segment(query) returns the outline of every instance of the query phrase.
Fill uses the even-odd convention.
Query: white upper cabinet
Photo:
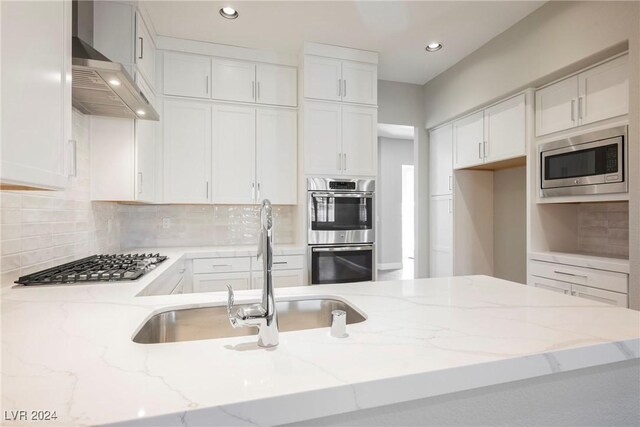
[[[342,100],[345,102],[368,104],[373,105],[377,104],[377,65],[373,64],[351,61],[342,61]]]
[[[210,199],[211,153],[211,107],[207,103],[191,101],[165,100],[163,112],[164,168],[164,203],[209,203]]]
[[[257,108],[256,131],[256,171],[257,191],[256,198],[259,203],[262,198],[267,198],[274,204],[297,204],[297,112],[292,110],[264,108]]]
[[[484,155],[484,111],[480,111],[453,122],[454,169],[475,166],[483,163]]]
[[[68,142],[71,136],[71,1],[38,2],[0,1],[1,13],[2,108],[1,127],[2,141],[0,182],[3,187],[18,186],[48,189],[63,189],[67,184],[68,171],[65,162],[65,152],[70,146]]]
[[[611,118],[628,114],[629,84],[628,54],[619,57],[596,66],[571,77],[565,79],[536,91],[536,136],[540,136]]]
[[[371,176],[376,175],[377,169],[377,109],[370,107],[342,105],[342,173],[348,175],[364,175]]]
[[[377,65],[368,63],[305,55],[304,64],[304,97],[307,98],[374,105],[377,105]]]
[[[539,136],[575,127],[577,124],[576,102],[578,94],[577,75],[536,91],[536,135]]]
[[[521,94],[484,110],[485,145],[484,162],[489,163],[517,157],[526,156],[526,129],[525,94]]]
[[[213,58],[212,63],[212,98],[222,100],[246,102],[255,102],[256,98],[255,63],[228,59]]]
[[[337,59],[305,55],[304,62],[304,97],[307,98],[321,99],[333,101],[341,101],[342,97],[342,61]]]
[[[210,82],[211,70],[211,62],[210,58],[205,56],[171,52],[164,52],[163,92],[167,95],[171,95],[200,98],[211,98],[211,86]]]
[[[304,107],[304,140],[305,174],[329,174],[334,175],[342,173],[342,108],[340,104],[306,101]]]
[[[629,99],[628,93],[629,89],[629,78],[628,55],[625,55],[588,70],[578,75],[578,114],[581,125],[587,124],[606,119],[627,114]]]
[[[213,105],[212,110],[212,127],[213,131],[212,148],[212,202],[223,204],[249,204],[254,203],[256,195],[255,172],[255,108],[248,106],[229,105]]]
[[[142,202],[155,202],[156,198],[156,169],[157,133],[160,122],[145,120],[135,120],[135,200]],[[151,89],[143,78],[137,78],[137,83],[140,89],[152,106],[156,107],[156,100]]]
[[[297,69],[293,67],[283,66],[271,64],[259,63],[256,66],[256,102],[263,104],[290,106],[295,107],[297,104]]]
[[[431,196],[440,195],[451,194],[453,185],[453,127],[451,123],[429,132],[429,139],[430,189]]]
[[[155,79],[156,47],[148,29],[144,21],[139,13],[135,13],[136,34],[135,39],[135,62],[139,71],[147,81],[153,83]]]

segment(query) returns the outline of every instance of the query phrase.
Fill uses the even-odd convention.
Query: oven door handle
[[[356,251],[372,251],[374,246],[349,246],[345,247],[332,247],[312,248],[312,252],[333,252]]]
[[[311,194],[312,197],[325,197],[346,198],[373,198],[373,193],[318,193],[314,193],[316,192],[312,193]]]

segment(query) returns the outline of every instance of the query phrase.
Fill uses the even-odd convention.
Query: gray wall
[[[527,251],[526,238],[526,187],[527,183],[525,167],[494,171],[494,249],[494,276],[500,278],[526,284],[526,255]]]
[[[425,107],[424,87],[419,85],[379,80],[378,85],[378,123],[395,124],[412,126],[416,128],[414,149],[415,173],[415,246],[414,250],[415,264],[415,278],[428,277],[429,271],[429,237],[428,232],[429,228],[428,181],[428,154],[427,135],[424,127]]]
[[[385,138],[378,138],[379,158],[378,184],[376,195],[378,201],[377,246],[377,258],[379,264],[402,263],[402,217],[401,213],[402,191],[402,165],[413,165],[413,140],[408,140]]]

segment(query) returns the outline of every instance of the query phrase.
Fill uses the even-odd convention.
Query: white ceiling
[[[414,127],[410,126],[390,124],[386,124],[378,123],[377,126],[378,133],[378,137],[383,137],[397,139],[404,139],[413,140],[414,136]]]
[[[297,53],[305,41],[345,46],[379,52],[379,79],[424,84],[542,5],[544,1],[473,1],[469,2],[443,1],[296,1],[175,1],[147,1],[145,4],[157,33],[161,35],[288,53]],[[217,13],[223,5],[231,5],[240,12],[237,20],[226,20]],[[440,52],[428,53],[423,49],[430,41],[441,41],[445,46]]]

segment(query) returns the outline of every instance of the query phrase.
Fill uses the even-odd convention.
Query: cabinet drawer
[[[215,273],[250,271],[250,258],[246,257],[235,257],[231,258],[209,258],[193,259],[193,270],[194,274]]]
[[[274,288],[291,287],[303,286],[303,270],[289,270],[287,271],[273,271],[272,276],[273,284]],[[260,273],[254,273],[253,280],[253,289],[262,289],[264,281]]]
[[[273,256],[273,265],[272,270],[276,271],[278,270],[282,270],[303,269],[303,255],[286,255],[284,256]],[[253,258],[252,263],[252,267],[253,271],[258,271],[262,270],[262,259]]]
[[[628,299],[626,294],[622,294],[578,285],[572,285],[572,295],[582,298],[593,300],[595,301],[627,308],[628,306]]]
[[[623,293],[628,293],[628,275],[621,273],[608,271],[547,262],[541,261],[531,260],[529,266],[531,275],[558,280],[574,284],[581,285]]]
[[[534,276],[530,276],[528,282],[529,285],[543,289],[549,290],[554,292],[561,293],[568,295],[571,293],[571,284],[569,283],[558,281],[551,279]]]
[[[230,285],[235,291],[242,290],[246,290],[250,288],[250,274],[248,271],[243,273],[233,273],[211,274],[194,274],[193,287],[193,292],[214,292],[227,291],[227,285]]]

